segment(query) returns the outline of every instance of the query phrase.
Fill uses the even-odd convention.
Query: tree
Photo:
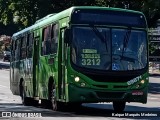
[[[158,0],[109,0],[20,0],[22,1],[16,0],[0,0],[0,12],[1,16],[0,23],[0,34],[6,34],[11,35],[15,32],[25,28],[33,24],[39,19],[49,14],[59,12],[72,6],[102,6],[115,7],[129,9],[140,11],[142,11],[145,15],[147,19],[149,27],[155,27],[156,25],[157,20],[160,19],[160,1]],[[152,47],[149,48],[152,49]]]
[[[20,30],[35,23],[36,20],[41,18],[47,15],[52,13],[56,13],[68,8],[72,6],[95,6],[93,5],[100,6],[105,6],[114,7],[123,8],[141,11],[146,15],[149,25],[150,26],[154,26],[154,23],[159,19],[160,13],[160,1],[150,0],[124,0],[20,0],[22,1],[16,0],[0,0],[0,10],[1,18],[0,22],[4,24],[5,25],[13,25],[13,24],[18,26],[18,30]]]

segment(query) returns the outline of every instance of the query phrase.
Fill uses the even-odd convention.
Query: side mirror
[[[70,29],[66,28],[68,29],[65,29],[64,34],[64,41],[65,43],[69,43],[70,35]]]

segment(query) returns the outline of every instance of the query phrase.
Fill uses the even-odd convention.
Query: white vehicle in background
[[[3,51],[3,61],[7,61],[5,60],[10,61],[11,52],[9,51]]]

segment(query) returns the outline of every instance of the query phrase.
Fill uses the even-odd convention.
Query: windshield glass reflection
[[[128,32],[127,29],[112,29],[112,70],[135,70],[144,68],[147,64],[147,52],[146,39],[146,35],[144,31],[131,30],[131,33],[126,36],[127,35],[126,32]],[[126,39],[128,40],[125,40]]]
[[[136,30],[120,29],[113,29],[101,27],[89,26],[91,27],[74,27],[73,30],[73,36],[71,52],[72,58],[72,62],[78,66],[92,69],[107,70],[114,70],[118,71],[131,70],[136,70],[144,68],[147,64],[147,52],[146,39],[146,35],[145,31]]]

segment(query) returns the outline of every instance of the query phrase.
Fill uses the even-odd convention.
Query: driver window
[[[59,33],[58,29],[59,31],[58,24],[54,24],[53,26],[52,24],[51,37],[51,53],[54,54],[52,53],[57,53],[58,45],[58,37]]]
[[[51,26],[49,26],[43,29],[43,33],[42,46],[42,55],[46,55],[50,54],[51,50]]]

